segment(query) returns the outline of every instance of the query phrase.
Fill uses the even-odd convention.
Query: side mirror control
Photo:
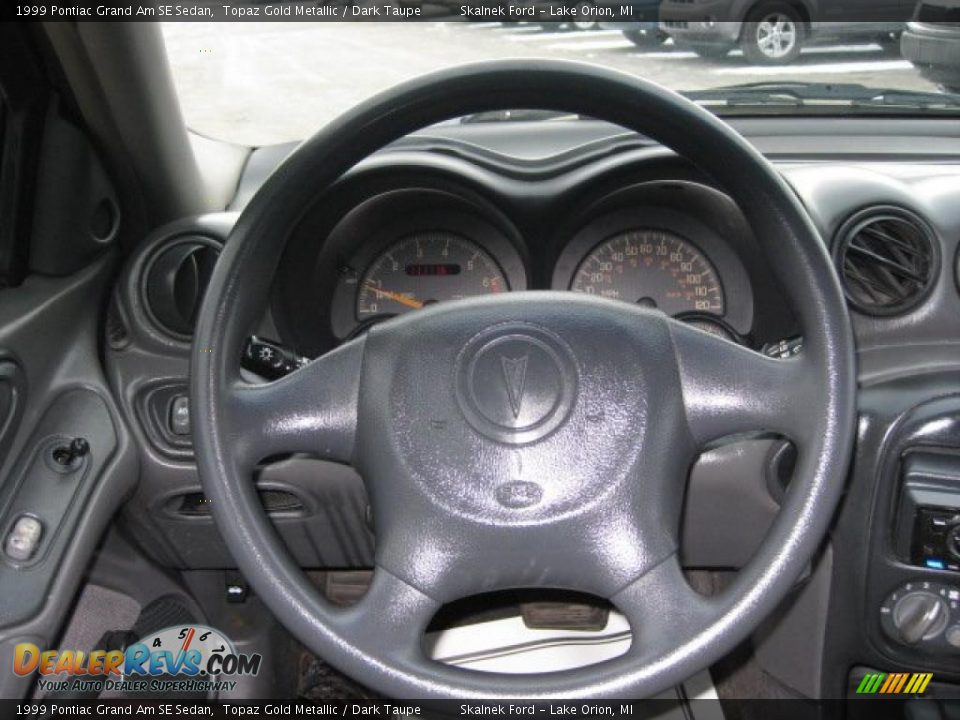
[[[55,448],[52,455],[54,463],[66,471],[71,471],[78,468],[80,460],[89,454],[90,448],[89,442],[85,438],[77,437],[72,440],[68,445],[63,445]]]

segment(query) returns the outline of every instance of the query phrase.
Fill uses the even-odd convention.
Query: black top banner
[[[22,2],[14,0],[0,5],[0,19],[80,22],[91,21],[263,22],[268,21],[341,22],[480,21],[522,22],[567,22],[590,19],[607,23],[666,23],[692,30],[714,28],[718,23],[743,21],[748,8],[743,0],[624,0],[595,0],[590,3],[556,0],[334,0],[262,2],[257,0],[221,2],[95,2],[60,0],[53,2]],[[805,19],[811,23],[850,22],[906,22],[914,12],[910,2],[878,2],[874,0],[797,0]]]

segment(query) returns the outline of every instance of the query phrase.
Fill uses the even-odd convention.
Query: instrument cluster
[[[432,305],[482,295],[533,290],[558,290],[588,294],[658,310],[735,342],[749,342],[754,310],[753,290],[742,255],[750,248],[748,227],[728,197],[701,184],[678,182],[646,183],[618,190],[558,221],[545,217],[540,228],[551,228],[550,232],[529,232],[492,202],[439,188],[403,188],[373,195],[349,209],[315,245],[322,249],[312,260],[311,292],[303,299],[327,342],[297,344],[306,354],[320,352],[361,333],[374,324]]]

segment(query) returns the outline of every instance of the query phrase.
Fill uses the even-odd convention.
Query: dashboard
[[[372,155],[317,198],[286,237],[277,230],[278,263],[269,304],[245,353],[271,358],[263,379],[283,374],[391,317],[463,297],[502,292],[579,291],[652,307],[756,350],[781,358],[803,350],[798,328],[744,215],[713,180],[651,140],[593,121],[449,125],[426,129]],[[937,568],[911,541],[912,517],[903,516],[903,491],[921,471],[960,456],[960,142],[955,120],[737,118],[729,121],[773,162],[811,215],[847,294],[856,341],[860,423],[847,491],[830,543],[810,582],[830,632],[810,632],[809,617],[801,613],[795,636],[827,638],[803,682],[814,697],[821,679],[837,693],[853,664],[926,668],[946,675],[957,662],[935,643],[907,648],[882,625],[883,609],[915,580],[957,583],[954,570]],[[102,358],[114,395],[138,443],[139,483],[122,510],[133,535],[149,538],[143,549],[163,565],[191,570],[234,567],[210,516],[193,461],[187,401],[192,324],[216,258],[245,204],[294,146],[275,146],[252,152],[227,212],[185,218],[159,228],[130,254],[105,316]],[[773,522],[790,479],[790,447],[777,438],[750,437],[709,449],[690,470],[681,546],[687,568],[741,568]],[[305,456],[274,458],[254,478],[265,509],[299,565],[309,568],[357,568],[371,565],[375,549],[362,481],[351,468]],[[795,653],[773,650],[764,658],[769,670]],[[919,450],[905,478],[902,460]],[[781,668],[782,677],[798,677],[793,666]]]
[[[474,294],[552,290],[586,292],[653,307],[753,349],[781,358],[801,350],[802,337],[740,209],[708,176],[653,141],[600,123],[582,121],[438,126],[406,138],[362,162],[317,201],[292,232],[281,260],[266,327],[260,330],[305,357],[316,357],[375,323],[418,307]],[[910,120],[792,119],[786,134],[775,119],[730,120],[773,161],[808,210],[835,261],[838,277],[849,299],[862,383],[954,368],[960,347],[960,171],[955,162],[960,146],[947,125]],[[232,207],[238,210],[290,147],[256,151]]]
[[[269,305],[260,324],[249,331],[266,343],[247,347],[245,359],[266,358],[252,369],[263,377],[272,378],[328,351],[381,321],[437,303],[489,293],[555,291],[588,293],[658,309],[702,329],[779,358],[802,350],[797,326],[742,212],[710,177],[650,139],[595,121],[444,124],[416,133],[370,156],[315,200],[286,238],[277,236],[280,256]],[[960,142],[953,122],[891,119],[736,118],[729,121],[773,161],[806,208],[830,252],[850,306],[862,385],[960,368]],[[205,283],[235,220],[251,196],[294,146],[282,145],[253,150],[239,179],[234,199],[226,212],[184,219],[158,229],[129,259],[107,323],[108,358],[126,367],[126,347],[132,343],[161,375],[181,376]],[[156,446],[168,455],[189,458],[189,442],[161,430]],[[124,380],[123,394],[139,392]]]

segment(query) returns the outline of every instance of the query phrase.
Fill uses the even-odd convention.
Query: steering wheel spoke
[[[230,430],[235,459],[241,467],[248,469],[268,456],[289,453],[306,453],[341,462],[350,462],[353,450],[361,363],[363,354],[363,340],[359,339],[342,346],[284,377],[270,383],[254,384],[238,380],[233,383],[228,394]]]
[[[696,441],[701,445],[721,437],[750,432],[771,432],[796,440],[805,438],[812,429],[811,422],[825,402],[817,377],[806,358],[802,355],[789,359],[775,359],[671,319],[669,323],[678,366],[688,426]]]
[[[360,648],[378,649],[389,648],[392,664],[414,664],[422,659],[422,637],[430,621],[441,606],[439,602],[379,565],[375,568],[370,587],[364,596],[353,606],[343,611],[335,621],[343,635],[350,638]]]
[[[631,627],[633,639],[629,654],[639,658],[648,658],[668,651],[676,641],[676,627],[682,627],[690,633],[706,626],[714,619],[718,611],[717,604],[709,598],[698,593],[689,585],[683,574],[678,555],[674,553],[624,587],[610,598],[615,607],[625,615]]]

